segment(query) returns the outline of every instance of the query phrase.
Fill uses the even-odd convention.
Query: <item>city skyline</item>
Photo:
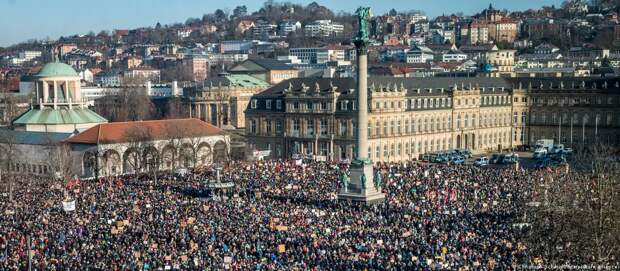
[[[86,34],[92,31],[96,33],[102,30],[125,29],[153,26],[158,22],[162,24],[171,24],[179,22],[185,22],[186,18],[200,17],[204,14],[211,13],[218,9],[231,10],[240,5],[246,5],[249,13],[256,11],[263,5],[264,1],[247,1],[235,0],[219,3],[210,0],[204,1],[192,0],[181,2],[174,2],[159,0],[140,0],[125,2],[114,0],[107,1],[106,5],[95,8],[88,5],[82,5],[78,2],[73,0],[65,0],[52,2],[33,0],[8,0],[0,2],[0,9],[6,11],[0,18],[0,22],[4,27],[0,31],[0,46],[9,46],[32,39],[44,39],[49,38],[54,40],[60,37],[78,34]],[[414,10],[421,10],[431,17],[447,14],[462,12],[467,15],[473,14],[485,8],[490,4],[499,9],[518,10],[523,10],[561,4],[562,0],[541,0],[507,1],[474,0],[455,3],[449,0],[425,1],[414,1],[400,0],[392,1],[390,6],[383,6],[369,0],[356,0],[355,4],[343,3],[339,1],[315,1],[335,12],[341,11],[352,12],[355,6],[370,6],[376,14],[382,14],[397,6],[399,11]],[[305,0],[293,2],[299,4],[306,5],[314,1]],[[28,18],[27,22],[22,18]]]

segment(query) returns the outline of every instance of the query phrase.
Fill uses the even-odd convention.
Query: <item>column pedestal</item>
[[[351,164],[350,171],[350,182],[347,188],[341,188],[338,198],[340,200],[352,201],[369,204],[380,203],[385,200],[385,194],[375,187],[373,167],[371,163],[367,162],[363,162],[360,164],[356,164],[362,161],[355,161]],[[365,182],[364,184],[363,177],[365,175]]]

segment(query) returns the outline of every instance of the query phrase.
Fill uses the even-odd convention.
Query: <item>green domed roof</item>
[[[77,77],[79,76],[75,70],[70,66],[64,63],[57,62],[53,62],[45,65],[36,75],[38,77]]]

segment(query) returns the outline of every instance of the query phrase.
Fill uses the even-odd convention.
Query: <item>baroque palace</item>
[[[597,141],[607,144],[620,145],[620,78],[403,78],[369,77],[369,83],[369,154],[372,161],[399,161],[419,158],[424,153],[459,148],[468,148],[475,152],[498,151],[533,145],[536,140],[544,138],[554,139],[572,147]],[[350,78],[301,78],[287,80],[253,96],[246,111],[246,132],[251,150],[270,151],[270,158],[284,158],[296,154],[310,154],[330,160],[351,159],[355,153],[356,111],[355,80]]]

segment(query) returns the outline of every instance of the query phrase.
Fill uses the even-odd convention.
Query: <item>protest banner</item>
[[[64,201],[62,202],[63,210],[66,212],[75,211],[76,207],[76,203],[74,199],[73,201]]]

